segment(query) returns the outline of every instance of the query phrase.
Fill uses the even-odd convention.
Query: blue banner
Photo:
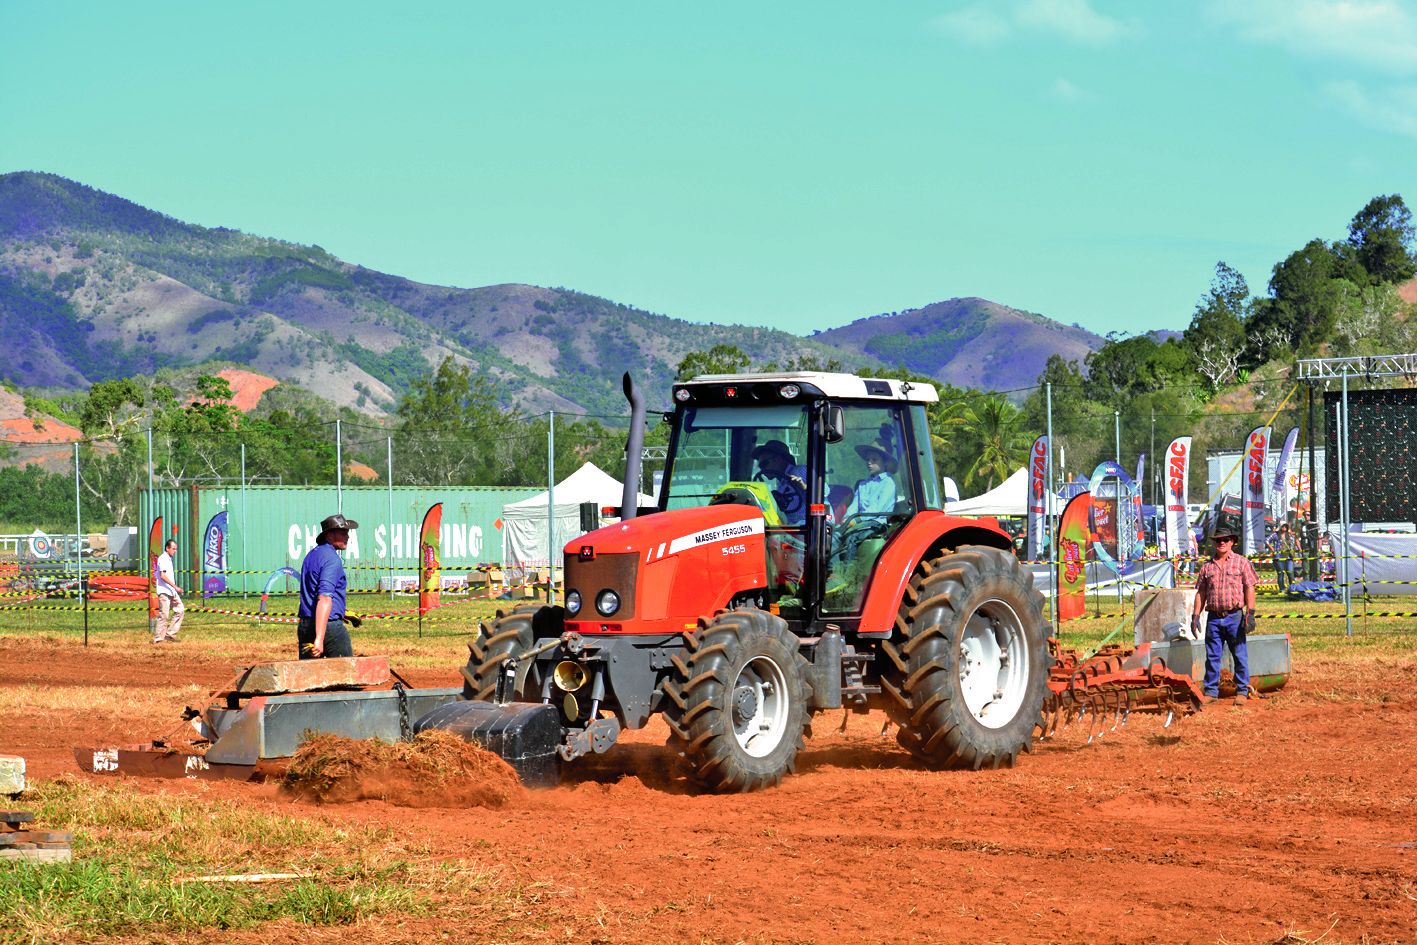
[[[225,510],[213,516],[206,527],[202,548],[202,567],[203,579],[201,583],[203,597],[209,597],[226,591],[228,514]]]

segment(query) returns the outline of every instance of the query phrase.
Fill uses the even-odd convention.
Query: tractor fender
[[[1012,541],[993,518],[976,519],[950,515],[942,511],[926,510],[917,514],[889,540],[877,561],[866,597],[858,630],[859,635],[885,638],[890,636],[907,586],[915,569],[922,560],[936,556],[945,550],[967,545],[980,545],[1012,550]]]

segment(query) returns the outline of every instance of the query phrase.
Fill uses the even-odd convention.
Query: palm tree
[[[965,412],[965,423],[980,444],[979,455],[966,474],[966,482],[972,483],[982,478],[986,479],[986,488],[992,488],[1026,461],[1029,442],[1026,433],[1021,429],[1022,413],[1000,394],[988,394],[976,401]]]

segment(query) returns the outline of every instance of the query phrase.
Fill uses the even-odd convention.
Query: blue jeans
[[[1294,561],[1286,559],[1278,559],[1275,563],[1276,577],[1278,586],[1278,590],[1282,593],[1286,591],[1289,585],[1293,583],[1294,577]]]
[[[327,620],[323,654],[324,658],[350,657],[354,655],[350,636],[341,617]],[[298,658],[302,660],[314,658],[311,652],[315,638],[315,630],[314,617],[300,617],[297,626]]]
[[[1244,609],[1240,609],[1224,616],[1209,615],[1206,632],[1206,664],[1203,687],[1204,693],[1211,697],[1218,696],[1221,668],[1221,662],[1224,648],[1228,646],[1232,655],[1237,694],[1246,695],[1249,691],[1249,672]]]

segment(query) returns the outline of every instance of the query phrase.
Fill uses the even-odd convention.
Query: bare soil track
[[[917,768],[882,730],[883,716],[819,716],[796,774],[777,789],[746,796],[696,796],[672,775],[661,728],[631,734],[613,754],[575,768],[559,789],[526,793],[501,810],[409,809],[372,801],[319,809],[319,815],[386,824],[423,841],[439,856],[501,867],[513,880],[539,889],[516,924],[474,931],[440,915],[370,925],[357,933],[369,945],[398,941],[763,942],[1295,942],[1325,935],[1323,942],[1417,942],[1417,694],[1417,658],[1323,656],[1302,661],[1287,693],[1243,708],[1224,701],[1166,731],[1156,716],[1134,716],[1128,726],[1088,746],[1083,725],[1039,746],[1012,771],[930,772]],[[169,730],[184,699],[179,692],[170,708],[142,700],[145,692],[222,684],[232,666],[202,657],[198,643],[148,652],[0,639],[0,690],[27,687],[46,708],[27,710],[12,698],[0,715],[0,752],[26,755],[34,778],[75,771],[72,746],[136,741]],[[151,781],[152,791],[211,793],[290,813],[316,815],[317,808],[283,797],[269,785]],[[232,941],[322,941],[349,934],[277,926],[233,936]],[[125,696],[96,709],[52,698],[55,687]],[[413,672],[415,685],[456,684],[456,654],[450,652],[448,672]]]

